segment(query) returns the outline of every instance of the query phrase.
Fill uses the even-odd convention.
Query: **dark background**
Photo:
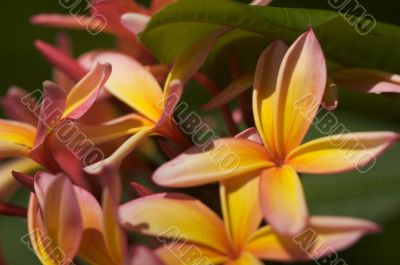
[[[10,85],[17,85],[29,90],[39,89],[43,81],[51,78],[51,68],[32,46],[35,39],[41,39],[50,42],[54,42],[56,30],[29,25],[29,16],[40,13],[61,13],[65,12],[56,0],[38,0],[34,1],[22,0],[2,0],[0,4],[0,34],[1,38],[0,61],[1,76],[0,81],[0,91],[3,95]],[[340,257],[344,259],[348,264],[398,264],[400,260],[399,255],[400,211],[389,213],[391,217],[385,223],[385,234],[367,237],[350,250],[340,253]],[[26,233],[26,221],[21,219],[5,217],[0,217],[0,243],[10,264],[38,264],[37,260],[29,250],[20,242],[20,238]],[[381,0],[358,0],[378,21],[400,25],[399,1]],[[71,35],[74,42],[75,53],[79,54],[92,48],[112,47],[113,41],[111,37],[103,35],[92,36],[84,32],[71,31]],[[276,0],[273,5],[278,6],[306,7],[332,10],[326,0]],[[349,104],[344,103],[344,108],[348,108],[356,115],[365,113],[368,109],[355,109]],[[24,203],[27,198],[27,194],[21,193],[16,196],[15,200]],[[381,113],[369,114],[375,118],[386,119],[385,115]],[[363,201],[363,206],[368,208],[368,201]],[[399,119],[388,119],[398,124]],[[374,98],[367,99],[374,103]]]

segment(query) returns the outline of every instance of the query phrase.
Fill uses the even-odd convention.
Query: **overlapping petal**
[[[157,237],[161,240],[164,239],[166,243],[172,240],[175,242],[186,241],[202,245],[223,253],[226,253],[229,248],[229,242],[222,222],[216,214],[198,200],[184,195],[176,194],[157,194],[137,199],[122,205],[119,211],[122,225],[127,229]]]
[[[87,111],[94,103],[99,93],[101,88],[105,85],[111,73],[111,65],[105,62],[104,64],[98,63],[84,78],[80,80],[72,90],[67,95],[65,111],[63,115],[63,118],[77,119],[84,115]]]
[[[156,255],[160,258],[164,265],[171,265],[182,264],[186,265],[209,264],[224,264],[228,259],[225,254],[219,252],[205,246],[204,245],[194,244],[190,242],[184,243],[175,242],[170,244],[166,244],[155,251]]]
[[[223,139],[219,139],[207,144],[203,147],[197,146],[192,147],[171,161],[167,162],[157,169],[153,175],[153,179],[158,185],[173,187],[184,187],[200,185],[234,177],[253,172],[258,172],[262,169],[273,165],[265,148],[261,145],[249,140],[233,138],[227,138]]]
[[[288,47],[282,42],[278,40],[271,44],[261,55],[258,62],[254,79],[253,102],[253,113],[256,126],[265,146],[273,156],[277,156],[277,136],[275,135],[277,132],[276,126],[279,121],[276,121],[277,96],[277,78],[282,61],[287,51]]]
[[[260,196],[262,209],[265,217],[269,224],[279,233],[285,235],[294,235],[302,230],[307,225],[308,219],[308,212],[301,182],[299,177],[292,167],[286,165],[279,168],[273,168],[265,170],[261,173],[260,190]]]
[[[75,256],[79,247],[82,234],[82,221],[78,204],[73,187],[69,180],[65,177],[51,175],[40,171],[35,178],[35,195],[31,196],[29,212],[29,228],[31,240],[35,251],[44,264],[58,264],[67,260],[72,260]]]
[[[162,114],[162,92],[160,86],[156,80],[140,63],[124,54],[116,52],[92,52],[81,56],[80,61],[85,67],[89,69],[96,63],[107,62],[111,64],[113,69],[112,73],[105,86],[108,91],[120,100],[139,112],[156,123]]]
[[[273,127],[280,155],[286,155],[293,149],[300,145],[310,126],[319,108],[325,89],[327,74],[325,59],[321,48],[314,33],[311,28],[309,31],[297,39],[295,43],[291,46],[283,59],[277,79],[275,115],[275,126]]]
[[[259,194],[259,178],[257,174],[256,176],[249,176],[241,178],[233,178],[221,181],[220,186],[220,195],[224,220],[228,231],[232,238],[233,245],[237,251],[241,251],[247,242],[249,238],[258,228],[262,219],[262,215]]]

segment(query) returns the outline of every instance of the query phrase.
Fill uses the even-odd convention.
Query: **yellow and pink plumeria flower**
[[[182,264],[187,265],[204,264],[245,265],[250,264],[254,265],[263,264],[262,260],[286,262],[302,261],[316,259],[348,247],[358,240],[365,234],[378,232],[380,228],[375,224],[361,219],[338,217],[311,217],[307,226],[294,237],[288,237],[278,233],[269,225],[260,227],[262,219],[258,196],[259,179],[250,177],[244,180],[239,178],[220,183],[220,196],[223,220],[214,212],[200,201],[184,194],[165,193],[146,196],[121,205],[119,209],[122,224],[126,229],[146,235],[155,237],[164,245],[155,252],[166,265]],[[318,236],[318,243],[312,238],[309,234]]]
[[[1,199],[5,200],[13,194],[19,185],[13,178],[11,172],[13,170],[19,172],[29,173],[42,167],[57,173],[60,167],[67,168],[60,164],[57,148],[61,145],[56,134],[60,134],[63,129],[63,125],[72,120],[78,119],[84,115],[93,104],[99,92],[109,75],[111,70],[110,65],[106,64],[100,64],[95,67],[74,86],[70,91],[65,92],[55,84],[48,82],[44,83],[44,94],[35,96],[41,96],[43,100],[40,105],[35,98],[15,88],[10,91],[10,94],[3,99],[3,105],[10,107],[9,111],[14,110],[12,117],[19,121],[7,120],[0,120],[0,144],[1,148],[0,153],[0,158],[14,158],[12,160],[2,163],[1,168],[3,172],[0,185],[0,189],[2,192]],[[69,168],[74,167],[70,160]],[[87,181],[82,179],[82,183]]]
[[[362,167],[374,159],[398,139],[398,134],[393,132],[352,133],[332,135],[301,144],[317,112],[327,83],[325,58],[312,29],[300,36],[290,48],[280,41],[274,42],[264,51],[259,60],[254,81],[253,105],[254,119],[262,144],[244,139],[233,138],[219,139],[210,143],[205,147],[192,147],[176,158],[157,169],[152,178],[159,185],[170,187],[188,187],[237,178],[259,177],[259,197],[265,218],[277,233],[288,235],[294,235],[309,225],[310,221],[301,183],[298,173],[321,174],[329,174],[347,171]]]
[[[125,264],[134,265],[148,264],[153,265],[161,265],[157,257],[144,247],[138,246],[129,249],[127,241],[118,221],[117,209],[121,195],[119,177],[114,171],[107,169],[99,176],[104,184],[100,202],[88,191],[78,186],[73,185],[67,177],[61,174],[53,175],[43,172],[38,172],[35,177],[33,191],[29,204],[28,222],[29,234],[32,247],[42,264],[70,264],[78,256],[93,265],[121,265]]]

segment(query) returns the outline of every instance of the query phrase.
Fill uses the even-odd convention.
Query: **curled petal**
[[[182,154],[158,168],[153,175],[153,180],[159,185],[171,187],[185,187],[201,185],[217,181],[234,177],[253,172],[258,172],[262,169],[273,165],[264,147],[252,141],[244,139],[228,138],[216,140],[210,143],[206,143],[203,147],[195,146],[190,148]]]
[[[327,85],[325,91],[322,101],[322,105],[327,111],[331,111],[335,110],[338,106],[338,93],[336,84],[330,79],[328,79]]]
[[[304,173],[321,174],[331,174],[356,169],[363,171],[369,170],[376,162],[376,157],[392,145],[399,139],[399,134],[392,132],[371,132],[367,133],[352,133],[329,136],[314,140],[302,145],[290,153],[286,162],[293,166],[296,171]]]
[[[95,101],[101,89],[105,84],[109,77],[111,73],[111,65],[107,63],[101,64],[99,63],[82,79],[71,90],[68,94],[66,101],[66,106],[63,118],[77,119],[83,116],[87,111],[91,107]]]

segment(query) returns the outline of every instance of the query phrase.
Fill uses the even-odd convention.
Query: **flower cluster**
[[[366,234],[380,232],[378,224],[356,218],[309,215],[300,174],[330,174],[360,169],[368,165],[399,139],[396,132],[375,132],[341,133],[303,142],[321,106],[332,112],[338,104],[336,88],[333,84],[367,93],[400,92],[400,81],[391,74],[369,69],[347,69],[328,73],[325,58],[315,33],[311,28],[289,45],[279,40],[273,41],[260,56],[254,73],[242,74],[237,57],[230,62],[233,79],[228,87],[220,92],[218,84],[200,71],[211,49],[230,28],[215,30],[184,51],[171,66],[162,65],[136,40],[136,34],[144,29],[152,14],[173,1],[153,0],[149,10],[130,0],[92,1],[93,10],[107,20],[106,31],[117,37],[118,49],[89,51],[75,59],[70,53],[70,42],[66,35],[60,35],[55,46],[38,40],[34,45],[54,68],[53,80],[44,82],[42,90],[30,93],[13,86],[1,102],[8,119],[0,119],[0,153],[2,173],[0,183],[1,214],[27,217],[30,245],[42,264],[72,264],[83,260],[89,264],[124,265],[224,264],[229,265],[262,264],[263,260],[289,262],[317,259],[348,247]],[[228,130],[220,137],[212,128],[216,120],[202,121],[199,115],[179,115],[188,104],[181,105],[186,83],[192,79],[214,96],[202,109],[207,110],[219,108],[223,118],[217,121]],[[42,14],[32,18],[32,23],[63,28],[86,28],[87,17]],[[28,209],[17,207],[7,201],[20,186],[31,193]],[[241,102],[233,112],[228,104],[239,96],[245,99],[247,89],[252,89],[252,105]],[[254,1],[254,4],[266,5],[271,1]],[[134,174],[135,181],[128,180]]]

